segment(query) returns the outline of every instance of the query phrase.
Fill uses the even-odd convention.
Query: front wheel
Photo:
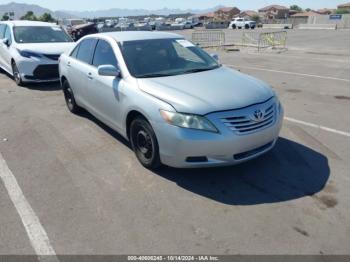
[[[138,117],[131,122],[130,129],[130,140],[132,148],[136,156],[141,164],[145,167],[149,169],[158,169],[161,165],[159,153],[159,148],[156,136],[150,124],[144,118]]]
[[[245,29],[249,29],[250,27],[247,23],[245,26]]]
[[[232,27],[232,29],[236,29],[237,28],[235,24],[233,24]]]
[[[12,62],[12,66],[13,78],[17,85],[19,86],[23,86],[23,82],[19,71],[17,66],[15,62]]]

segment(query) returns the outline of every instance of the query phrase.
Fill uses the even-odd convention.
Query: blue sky
[[[96,10],[114,8],[127,8],[134,9],[138,8],[149,9],[159,9],[164,7],[185,9],[189,8],[194,9],[203,9],[216,6],[217,5],[236,6],[242,10],[251,9],[257,9],[264,6],[272,4],[276,4],[288,6],[296,4],[304,8],[309,8],[318,9],[324,7],[333,8],[340,4],[350,1],[350,0],[290,0],[292,1],[284,0],[238,0],[234,1],[224,0],[129,0],[125,1],[117,0],[42,0],[27,0],[25,1],[17,1],[20,2],[30,4],[36,4],[54,10],[73,10],[77,11]],[[0,0],[0,4],[7,4],[9,1]]]

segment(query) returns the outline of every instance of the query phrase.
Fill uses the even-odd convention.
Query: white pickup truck
[[[236,29],[243,29],[241,28],[248,29],[254,29],[256,27],[256,23],[255,21],[251,21],[244,18],[236,18],[230,23],[229,28]]]

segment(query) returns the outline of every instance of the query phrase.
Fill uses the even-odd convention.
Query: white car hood
[[[73,48],[75,44],[74,42],[68,42],[66,43],[47,43],[21,44],[17,44],[17,48],[22,51],[24,50],[26,51],[30,51],[42,54],[57,55],[67,52]]]

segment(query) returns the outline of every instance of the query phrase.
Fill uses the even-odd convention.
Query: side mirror
[[[108,76],[121,77],[121,71],[119,69],[112,65],[102,65],[98,67],[98,74],[102,76]]]
[[[217,61],[219,61],[219,56],[216,54],[211,54],[211,57],[215,59]]]
[[[5,38],[2,40],[3,44],[6,44],[4,45],[9,46],[10,45],[9,40],[10,39]]]

